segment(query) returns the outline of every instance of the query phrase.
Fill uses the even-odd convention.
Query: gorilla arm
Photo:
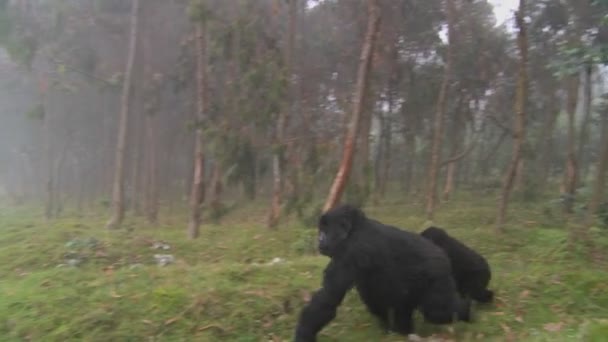
[[[295,342],[309,342],[316,341],[316,335],[322,328],[335,318],[337,308],[342,302],[347,291],[351,289],[354,283],[355,273],[351,268],[346,265],[342,265],[332,260],[325,269],[322,288],[315,292],[307,306],[302,310],[296,330]]]

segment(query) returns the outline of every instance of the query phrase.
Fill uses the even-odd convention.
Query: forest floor
[[[61,218],[48,226],[37,212],[0,207],[0,335],[6,341],[290,341],[298,313],[311,293],[318,288],[326,258],[309,254],[316,232],[293,219],[272,232],[264,227],[265,208],[253,206],[238,210],[224,218],[221,225],[203,225],[198,241],[186,240],[184,215],[163,215],[162,223],[155,228],[135,219],[128,220],[123,230],[109,231],[103,229],[106,215]],[[491,197],[481,200],[459,199],[445,205],[440,209],[435,222],[486,256],[493,267],[491,287],[497,293],[494,304],[475,307],[475,323],[438,326],[423,323],[417,315],[416,333],[430,341],[608,341],[608,260],[596,251],[591,258],[580,249],[568,248],[570,221],[543,205],[513,204],[506,233],[498,235],[492,230],[496,203]],[[384,334],[366,311],[353,290],[339,309],[337,318],[321,332],[318,341],[405,341],[403,336]],[[367,214],[384,222],[418,232],[427,227],[419,204],[394,201],[366,209]],[[608,229],[598,228],[591,232],[598,251],[608,251]],[[172,254],[176,261],[164,267],[157,265],[154,254]],[[165,242],[171,249],[154,249],[154,242]]]

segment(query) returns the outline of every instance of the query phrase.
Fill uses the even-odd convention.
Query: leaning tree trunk
[[[191,189],[190,200],[191,210],[188,228],[188,236],[191,240],[197,238],[199,234],[199,229],[201,222],[201,206],[204,201],[205,186],[204,185],[204,140],[202,124],[205,118],[206,104],[206,69],[207,65],[206,26],[206,22],[198,22],[196,28],[197,69],[197,104],[196,123],[195,142],[194,165],[193,181]]]
[[[356,87],[353,98],[353,110],[351,119],[348,125],[343,151],[342,159],[337,173],[331,187],[323,209],[325,211],[332,209],[339,201],[346,185],[351,170],[354,154],[354,148],[356,143],[362,110],[364,95],[366,91],[374,48],[379,29],[380,17],[380,9],[377,0],[368,0],[368,22],[366,35],[362,49],[358,71]]]
[[[124,204],[125,152],[126,152],[129,106],[131,98],[133,68],[137,51],[138,27],[139,0],[132,0],[131,19],[131,26],[127,62],[125,72],[125,79],[123,84],[121,102],[121,110],[119,118],[117,145],[115,155],[115,168],[112,198],[113,212],[111,218],[106,224],[106,228],[111,229],[117,228],[122,224],[125,209]]]
[[[431,153],[431,159],[429,167],[426,206],[426,215],[428,219],[433,219],[437,196],[437,184],[440,166],[441,149],[444,131],[444,116],[446,108],[449,87],[451,76],[454,33],[454,12],[455,12],[453,0],[445,0],[448,25],[448,39],[447,54],[445,64],[443,80],[440,89],[434,121],[432,146]]]
[[[525,107],[527,99],[528,76],[527,73],[528,49],[527,42],[527,32],[525,24],[525,10],[526,4],[525,0],[520,0],[518,12],[516,14],[516,20],[519,31],[517,38],[517,43],[520,56],[518,70],[518,75],[515,104],[515,120],[513,133],[514,137],[513,150],[511,160],[504,178],[498,205],[498,211],[496,223],[496,230],[503,231],[509,199],[513,186],[525,139],[525,128],[526,114]]]

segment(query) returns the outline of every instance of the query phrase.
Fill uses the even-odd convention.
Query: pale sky
[[[488,0],[494,7],[494,12],[497,20],[497,24],[500,25],[507,21],[511,21],[513,18],[514,12],[518,6],[519,2],[518,0]]]

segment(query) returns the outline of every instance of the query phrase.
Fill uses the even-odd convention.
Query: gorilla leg
[[[393,315],[390,330],[405,335],[409,334],[413,332],[413,309],[408,307],[404,307],[399,309],[395,310]]]
[[[383,330],[386,332],[390,331],[402,334],[410,334],[413,330],[413,310],[416,306],[412,303],[402,303],[396,308],[392,307],[395,305],[387,305],[385,299],[380,296],[374,296],[373,292],[368,288],[368,284],[361,283],[357,285],[357,289],[362,300],[365,304],[369,312],[378,319]]]
[[[448,324],[454,322],[455,318],[464,321],[470,321],[470,300],[464,300],[458,295],[454,281],[451,277],[442,279],[438,279],[433,282],[427,290],[420,303],[420,308],[426,321],[437,324]]]

